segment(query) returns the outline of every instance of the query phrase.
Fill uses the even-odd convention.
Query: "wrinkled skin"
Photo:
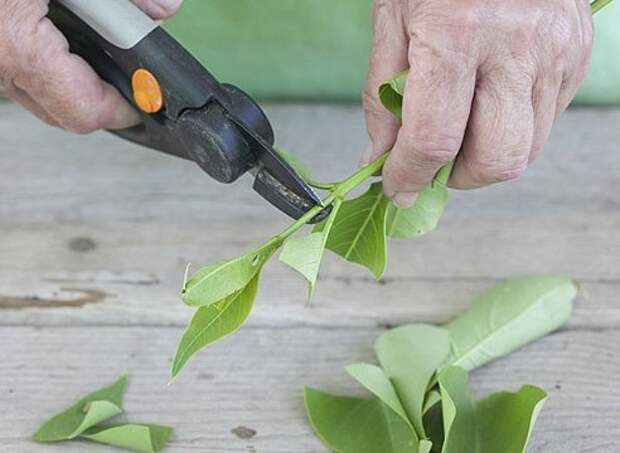
[[[588,0],[375,0],[374,20],[375,28],[374,44],[364,101],[371,144],[362,159],[364,163],[393,148],[383,172],[385,192],[398,206],[407,207],[415,201],[416,193],[428,184],[441,166],[456,157],[456,164],[449,186],[459,189],[471,189],[518,177],[541,151],[558,116],[566,109],[585,77],[591,53],[593,28]],[[378,85],[409,66],[411,70],[406,86],[402,126],[381,105],[377,97]]]
[[[70,53],[66,39],[46,17],[48,10],[48,0],[0,0],[0,94],[19,103],[49,124],[78,133],[87,133],[101,128],[116,129],[129,127],[139,122],[138,115],[114,88],[102,81],[85,61],[76,55]],[[154,19],[163,19],[175,13],[182,0],[133,0],[137,5]]]

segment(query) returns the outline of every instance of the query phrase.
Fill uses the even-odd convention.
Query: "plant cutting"
[[[324,250],[330,250],[348,261],[364,266],[379,280],[383,275],[387,264],[387,238],[410,238],[423,235],[435,229],[448,201],[447,184],[453,164],[449,163],[438,172],[431,184],[422,191],[413,207],[400,210],[384,196],[381,182],[373,182],[364,194],[352,199],[348,198],[351,193],[363,185],[381,170],[389,154],[385,154],[347,178],[337,183],[323,183],[312,180],[309,173],[293,155],[283,154],[313,188],[328,192],[321,205],[309,210],[304,216],[280,233],[244,256],[208,265],[189,277],[186,273],[180,295],[185,304],[197,309],[180,342],[174,358],[171,373],[174,379],[196,352],[238,329],[251,313],[256,296],[262,269],[280,248],[280,260],[298,272],[307,280],[309,299],[314,291]],[[400,119],[407,72],[403,72],[381,86],[378,94],[385,107]],[[295,235],[326,208],[331,208],[331,215],[304,235]],[[597,12],[612,0],[595,0],[592,4],[592,12]]]
[[[328,192],[321,206],[315,207],[282,232],[244,256],[206,266],[190,277],[186,275],[180,297],[186,305],[198,308],[182,338],[173,362],[172,377],[177,376],[194,353],[239,328],[250,314],[256,297],[261,271],[276,252],[281,249],[280,260],[301,274],[308,282],[310,300],[314,291],[324,250],[330,250],[348,261],[364,266],[379,280],[384,273],[387,263],[387,238],[410,238],[426,234],[435,228],[448,201],[447,182],[450,174],[451,164],[441,170],[430,185],[420,195],[415,205],[408,209],[399,209],[384,196],[381,182],[372,183],[365,193],[352,199],[347,198],[351,192],[360,187],[381,169],[387,157],[386,154],[342,181],[335,183],[321,183],[313,181],[300,162],[290,154],[283,152],[284,157],[301,173],[312,187]],[[390,92],[391,99],[402,98],[404,88],[401,75],[381,87],[382,93]],[[326,207],[331,207],[330,215],[304,235],[295,235]],[[399,111],[397,104],[385,104],[393,112]]]
[[[67,441],[76,439],[87,440],[142,453],[154,453],[164,449],[172,432],[172,428],[160,425],[135,423],[107,424],[109,420],[123,412],[123,401],[128,383],[128,377],[124,374],[112,384],[102,388],[85,396],[71,406],[46,421],[36,432],[33,436],[34,441],[44,443]]]
[[[340,453],[408,452],[413,453],[522,453],[526,451],[533,427],[547,397],[545,390],[526,384],[517,393],[501,392],[475,402],[469,389],[469,372],[559,328],[568,320],[577,291],[575,284],[568,278],[542,275],[511,279],[484,292],[463,315],[442,327],[420,324],[407,325],[390,330],[379,337],[375,344],[375,350],[380,366],[369,364],[356,364],[347,367],[345,371],[374,396],[370,399],[333,395],[308,387],[305,391],[306,409],[313,428],[320,439],[333,451]]]

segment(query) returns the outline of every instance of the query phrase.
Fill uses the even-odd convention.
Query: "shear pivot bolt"
[[[164,96],[160,85],[156,77],[148,70],[142,68],[134,71],[132,78],[132,86],[134,99],[137,106],[143,111],[150,114],[159,112],[163,108],[164,102]]]

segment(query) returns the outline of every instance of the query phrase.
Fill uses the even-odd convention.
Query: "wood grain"
[[[167,386],[170,359],[181,332],[178,328],[156,328],[81,327],[53,328],[5,327],[0,330],[0,388],[4,415],[0,419],[0,443],[4,452],[72,451],[69,444],[59,447],[35,447],[27,440],[45,414],[52,414],[89,390],[109,382],[128,367],[132,377],[125,406],[127,419],[166,423],[176,428],[171,452],[258,452],[283,453],[324,451],[305,420],[302,393],[305,384],[342,394],[364,395],[343,370],[343,366],[359,361],[376,362],[370,347],[382,329],[370,328],[247,328],[200,355],[171,386]],[[567,331],[554,334],[473,374],[473,387],[479,397],[498,390],[515,390],[525,383],[539,384],[549,391],[550,398],[535,430],[531,452],[560,453],[581,451],[618,452],[618,424],[620,393],[615,378],[620,372],[617,347],[620,337],[617,331],[597,331]],[[258,432],[252,439],[241,439],[231,431],[241,426]]]
[[[37,446],[27,440],[39,421],[81,394],[109,381],[129,366],[133,383],[128,396],[128,415],[134,420],[168,423],[177,428],[171,451],[292,453],[324,451],[305,420],[301,397],[304,383],[344,393],[360,393],[342,371],[344,365],[361,360],[373,360],[371,346],[377,335],[389,326],[412,322],[442,323],[461,313],[480,290],[513,275],[544,272],[572,275],[582,286],[572,319],[564,330],[474,374],[477,395],[530,383],[543,385],[552,395],[538,424],[530,452],[620,452],[620,394],[612,378],[620,373],[617,346],[620,342],[620,166],[618,155],[620,110],[580,110],[568,112],[556,127],[548,149],[521,180],[478,191],[454,194],[439,229],[423,239],[390,243],[390,266],[384,280],[376,283],[365,270],[326,255],[313,306],[306,306],[304,281],[279,263],[271,263],[262,283],[256,310],[244,330],[200,355],[172,387],[166,387],[171,356],[190,312],[177,298],[186,263],[199,265],[240,254],[277,232],[289,222],[251,192],[247,178],[227,188],[212,182],[194,165],[127,144],[105,133],[79,138],[42,125],[11,104],[0,104],[0,289],[0,448],[1,452],[110,451],[88,445]],[[278,127],[279,144],[299,153],[320,179],[331,180],[351,173],[366,139],[362,113],[358,107],[268,106],[268,113]]]

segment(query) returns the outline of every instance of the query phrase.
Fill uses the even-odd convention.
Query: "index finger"
[[[29,94],[50,115],[64,128],[79,133],[85,133],[104,128],[113,129],[129,127],[139,122],[139,116],[124,99],[117,90],[99,78],[93,69],[81,57],[70,53],[67,41],[60,31],[46,18],[42,18],[22,44],[23,48],[17,55],[19,60],[13,82],[16,86]]]
[[[406,86],[403,104],[403,123],[398,135],[396,143],[383,171],[385,194],[404,208],[415,200],[414,195],[428,185],[441,167],[456,156],[461,146],[467,125],[475,88],[477,63],[465,56],[458,57],[449,51],[452,45],[440,42],[421,42],[420,34],[414,39],[412,38],[409,51],[411,67]]]

